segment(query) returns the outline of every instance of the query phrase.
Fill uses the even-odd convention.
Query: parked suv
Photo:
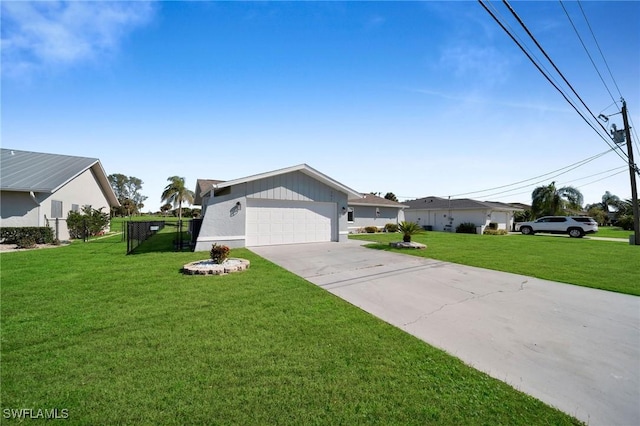
[[[567,234],[571,237],[576,238],[580,238],[587,234],[598,232],[598,226],[596,221],[590,217],[568,216],[546,216],[531,222],[523,222],[519,224],[519,229],[522,234],[527,235],[532,235],[538,232],[560,234]]]

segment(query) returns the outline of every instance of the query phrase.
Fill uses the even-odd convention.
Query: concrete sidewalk
[[[328,243],[257,247],[249,248],[256,253],[395,326],[461,359],[470,365],[578,418],[593,425],[640,425],[640,298],[626,295],[563,284],[522,276],[364,248],[356,240],[345,243]]]

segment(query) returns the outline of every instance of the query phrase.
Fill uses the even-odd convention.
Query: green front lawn
[[[388,243],[401,240],[401,234],[392,234],[384,233],[351,235],[350,238],[380,243],[370,247],[479,267],[520,274],[550,280],[640,296],[640,247],[621,242],[574,239],[563,236],[536,235],[532,236],[514,235],[498,236],[448,233],[442,232],[425,232],[414,236],[411,240],[428,245],[427,250],[402,250],[389,248]]]
[[[183,276],[179,271],[183,264],[206,257],[205,253],[169,252],[173,234],[164,232],[144,243],[134,255],[124,256],[125,246],[118,236],[63,247],[1,254],[1,409],[68,409],[68,424],[408,424],[499,424],[544,425],[577,424],[576,420],[520,392],[364,312],[329,293],[243,249],[233,250],[231,255],[251,260],[250,271],[224,276]]]
[[[590,236],[596,237],[619,238],[628,241],[629,235],[633,235],[633,231],[625,231],[620,227],[606,226],[600,226],[598,232]]]

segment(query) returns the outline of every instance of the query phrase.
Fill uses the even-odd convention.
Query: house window
[[[72,204],[72,206],[71,211],[75,212],[79,212],[80,208],[79,210],[79,205],[77,204]]]
[[[354,222],[354,209],[351,207],[349,207],[347,211],[347,221],[350,222]]]
[[[63,205],[62,201],[52,200],[51,205],[51,217],[54,218],[61,218],[64,216],[62,215],[63,209]]]
[[[231,189],[230,187],[226,187],[219,190],[215,191],[214,192],[214,196],[218,197],[219,196],[228,195],[231,193]]]

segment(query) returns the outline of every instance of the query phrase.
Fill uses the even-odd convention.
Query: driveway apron
[[[328,243],[251,247],[252,251],[391,324],[461,359],[466,363],[591,425],[640,425],[640,298],[633,296],[547,281],[525,276],[471,267],[407,255],[368,249],[353,240],[345,243]]]

